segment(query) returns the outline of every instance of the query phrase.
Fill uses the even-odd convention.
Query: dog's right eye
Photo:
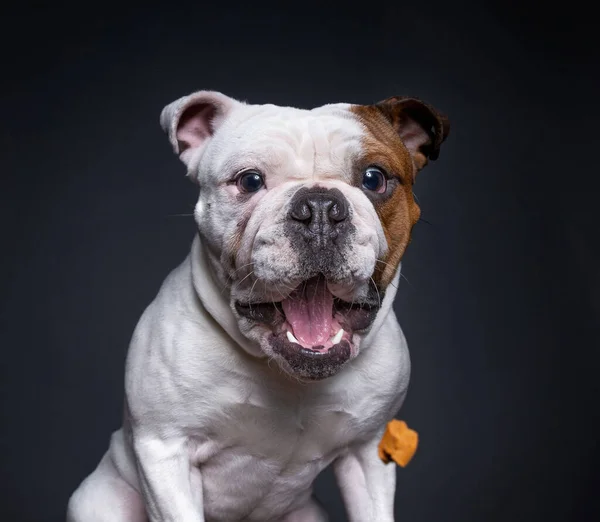
[[[237,184],[240,191],[247,193],[257,192],[259,190],[264,186],[264,179],[261,173],[254,170],[250,170],[243,173],[238,179]]]

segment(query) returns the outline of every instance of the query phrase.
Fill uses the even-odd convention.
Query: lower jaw
[[[269,347],[284,370],[297,378],[314,381],[326,379],[338,373],[353,356],[352,343],[348,338],[344,338],[338,343],[328,348],[321,346],[307,348],[295,343],[290,342],[284,334],[270,334],[267,340]]]

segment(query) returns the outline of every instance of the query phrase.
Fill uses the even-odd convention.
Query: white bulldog
[[[311,110],[243,103],[217,92],[201,91],[175,101],[163,110],[160,122],[200,192],[194,215],[198,228],[189,256],[167,277],[153,302],[145,310],[133,334],[127,360],[123,427],[112,435],[109,449],[94,472],[84,480],[68,502],[68,522],[326,521],[328,516],[312,495],[313,480],[332,463],[350,521],[394,521],[395,466],[382,463],[376,450],[385,427],[402,405],[409,384],[410,362],[405,339],[392,309],[402,256],[420,212],[411,192],[416,173],[431,159],[435,159],[450,127],[445,117],[415,98],[393,97],[374,105],[330,104]]]

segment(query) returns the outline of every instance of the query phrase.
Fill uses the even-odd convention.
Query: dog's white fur
[[[396,469],[379,460],[377,446],[386,424],[401,407],[409,383],[410,363],[406,342],[392,308],[401,267],[387,289],[380,311],[366,336],[354,335],[352,359],[338,374],[314,383],[291,378],[264,341],[268,329],[246,323],[234,312],[232,300],[257,293],[268,300],[296,285],[297,257],[281,230],[291,193],[299,186],[323,185],[340,189],[349,201],[356,234],[340,283],[329,288],[337,297],[361,297],[377,262],[388,246],[373,206],[360,189],[349,186],[349,164],[360,149],[365,130],[344,104],[329,105],[310,111],[266,105],[247,105],[217,93],[203,91],[174,103],[163,110],[162,123],[174,148],[188,168],[188,175],[202,187],[195,213],[199,233],[186,260],[169,275],[137,325],[129,349],[126,371],[126,401],[123,427],[113,434],[108,453],[69,499],[68,522],[166,522],[237,521],[327,521],[326,514],[311,494],[314,477],[332,463],[351,522],[392,522]],[[267,179],[268,190],[242,202],[235,197],[236,186],[225,183],[232,173],[249,166],[270,173]],[[209,102],[215,110],[211,128],[179,128],[179,119],[184,110],[199,100]],[[248,221],[236,251],[230,244],[240,219]]]

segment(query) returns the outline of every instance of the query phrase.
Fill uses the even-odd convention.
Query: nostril
[[[342,201],[337,200],[333,200],[333,204],[330,206],[328,214],[331,221],[334,222],[340,222],[346,220],[348,217],[348,206]]]
[[[312,213],[310,208],[305,200],[301,200],[296,203],[293,207],[291,211],[290,215],[294,220],[301,221],[309,221],[312,217]]]

